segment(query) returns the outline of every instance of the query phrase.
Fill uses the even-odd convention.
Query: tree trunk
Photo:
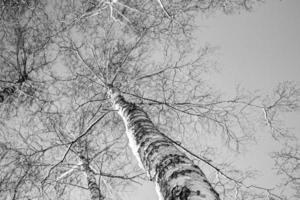
[[[88,188],[90,192],[91,198],[91,200],[103,200],[106,198],[102,194],[100,190],[100,188],[97,183],[96,180],[94,173],[89,164],[89,162],[87,158],[85,156],[81,155],[80,154],[80,158],[82,162],[82,165],[84,169],[86,176],[87,176]]]
[[[220,200],[218,193],[216,192],[208,181],[201,169],[196,165],[168,139],[163,136],[148,117],[147,113],[134,104],[126,101],[116,88],[110,88],[109,94],[114,107],[122,118],[125,124],[127,136],[129,140],[129,144],[140,165],[147,173],[150,179],[155,182],[157,190],[160,200]]]

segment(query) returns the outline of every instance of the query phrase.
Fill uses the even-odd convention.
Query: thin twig
[[[127,53],[125,57],[121,63],[118,67],[118,68],[113,78],[110,83],[110,85],[114,85],[113,84],[117,77],[121,69],[121,68],[127,60],[129,56],[132,52],[140,43],[146,34],[148,29],[146,29],[140,37],[135,44]]]
[[[80,139],[89,133],[90,130],[102,119],[111,111],[108,111],[102,115],[89,126],[82,134],[75,139],[73,141],[69,142],[69,145],[66,152],[65,151],[64,155],[60,161],[51,167],[47,174],[47,175],[42,182],[42,184],[42,186],[44,182],[45,184],[45,181],[49,178],[50,174],[54,169],[56,167],[64,161],[68,153],[70,152],[71,148],[73,145],[75,143]]]
[[[104,81],[98,74],[96,74],[90,65],[83,57],[78,47],[71,41],[72,45],[73,48],[72,48],[76,53],[80,59],[84,64],[92,73],[96,77],[100,80],[100,84],[103,86],[105,86],[106,85]]]

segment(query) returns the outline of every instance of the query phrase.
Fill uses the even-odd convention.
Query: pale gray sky
[[[219,60],[222,71],[220,78],[214,80],[223,86],[225,84],[231,87],[236,83],[241,83],[248,88],[258,89],[274,87],[278,81],[289,80],[300,81],[300,0],[288,0],[284,1],[274,0],[270,0],[263,4],[259,4],[253,12],[243,12],[240,14],[225,16],[221,14],[207,19],[200,19],[199,23],[203,28],[197,33],[200,44],[205,43],[220,47],[219,53],[221,58]]]
[[[269,90],[275,86],[279,81],[287,80],[300,81],[300,0],[287,0],[283,1],[275,0],[268,0],[265,4],[261,4],[255,7],[254,11],[227,16],[220,14],[206,18],[199,18],[198,25],[201,27],[195,36],[198,38],[199,45],[208,43],[209,44],[220,47],[218,51],[218,60],[221,73],[211,76],[212,80],[220,90],[227,92],[232,91],[237,83],[241,83],[244,88],[255,89]],[[268,152],[276,150],[277,144],[272,142],[266,132],[259,136],[260,141],[257,146],[251,146],[248,153],[242,155],[237,164],[242,163],[248,168],[253,168],[261,169],[263,172],[257,183],[266,186],[278,180],[274,176],[268,169],[272,168],[272,161],[268,156]],[[136,190],[126,194],[125,199],[136,200],[158,200],[153,185],[150,183],[141,187],[137,186]],[[288,117],[288,125],[297,127],[295,132],[300,132],[300,127],[297,122],[300,118],[300,113],[292,114]]]

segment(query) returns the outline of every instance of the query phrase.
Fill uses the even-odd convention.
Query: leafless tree
[[[166,48],[163,56],[157,56],[155,62],[149,53],[153,52],[144,36],[136,36],[136,39],[126,40],[114,35],[112,30],[108,29],[97,36],[79,39],[70,37],[65,37],[60,44],[67,56],[65,60],[69,71],[68,76],[65,80],[75,80],[79,87],[77,95],[78,105],[83,106],[100,103],[104,110],[111,110],[105,91],[117,89],[117,95],[123,100],[123,95],[130,100],[124,100],[124,106],[116,106],[125,120],[128,132],[131,118],[127,118],[130,114],[126,111],[127,107],[145,115],[148,121],[148,115],[152,117],[154,122],[147,121],[152,125],[157,124],[147,132],[155,132],[153,138],[159,138],[165,142],[163,146],[178,149],[187,151],[181,147],[189,144],[189,127],[193,127],[195,132],[200,132],[200,128],[208,133],[221,133],[226,139],[224,143],[239,151],[239,147],[255,137],[253,127],[257,121],[251,121],[256,118],[261,118],[263,122],[269,122],[265,116],[266,107],[273,109],[279,109],[278,113],[298,108],[299,96],[297,87],[287,83],[281,83],[275,91],[284,90],[281,96],[286,96],[273,105],[273,101],[277,101],[275,97],[266,98],[257,94],[245,93],[238,91],[236,96],[225,98],[210,89],[201,76],[210,69],[209,60],[206,59],[210,52],[210,48],[201,48],[196,56],[190,56],[189,52],[181,49],[177,51],[171,46]],[[225,186],[226,191],[235,195],[222,194],[222,198],[232,198],[230,197],[249,199],[253,198],[260,199],[270,196],[270,198],[282,198],[271,189],[255,186],[248,186],[242,182],[251,175],[247,174],[240,179],[236,174],[232,177],[206,159],[198,157],[216,170],[216,174],[226,179]],[[147,162],[142,146],[138,145],[139,153],[136,157],[142,160],[143,166],[148,170],[154,170],[153,162]],[[150,179],[158,181],[157,177],[159,173],[153,173]],[[80,94],[80,90],[86,91],[84,98]],[[130,135],[131,141],[135,141],[134,136]],[[158,127],[168,134],[162,134]],[[137,127],[143,127],[142,123],[138,123]],[[220,189],[217,182],[213,185]],[[224,184],[224,179],[218,182]],[[198,194],[195,190],[192,194]],[[143,109],[138,108],[143,105]],[[146,109],[148,114],[144,114]],[[132,145],[133,149],[137,146]]]
[[[46,103],[50,99],[46,96],[47,78],[45,71],[47,71],[49,66],[56,57],[51,40],[51,21],[49,20],[46,8],[47,5],[45,1],[35,1],[33,0],[19,1],[10,0],[12,1],[1,1],[0,5],[2,10],[0,20],[0,33],[1,37],[0,62],[0,99],[2,114],[6,113],[5,118],[13,113],[13,109],[17,108],[21,104],[25,104],[27,107],[35,101],[42,103]]]
[[[292,188],[293,192],[288,191],[288,199],[299,199],[300,195],[299,190],[300,192],[300,179],[299,175],[300,167],[300,152],[299,145],[292,146],[288,145],[280,151],[272,154],[272,157],[275,161],[275,170],[276,168],[278,174],[283,177],[284,181],[281,186],[285,191],[288,188]]]
[[[27,199],[34,198],[39,199],[42,195],[40,188],[39,180],[41,180],[43,173],[43,157],[39,154],[34,154],[32,148],[35,144],[29,145],[28,144],[29,141],[25,138],[18,140],[8,140],[9,136],[5,137],[1,133],[0,152],[1,157],[0,162],[1,169],[0,182],[0,199]],[[13,131],[5,130],[12,135],[23,135],[21,131]]]
[[[55,134],[55,142],[48,146],[43,148],[48,150],[57,152],[55,157],[48,160],[49,166],[43,180],[43,185],[45,185],[45,191],[50,192],[54,192],[62,196],[66,196],[71,191],[75,189],[78,190],[89,191],[91,199],[103,199],[118,198],[118,189],[135,182],[144,174],[140,171],[137,171],[130,161],[124,135],[117,131],[118,126],[111,128],[114,122],[108,119],[109,112],[101,110],[92,105],[85,106],[84,108],[78,106],[75,95],[73,103],[63,104],[63,108],[62,112],[46,113],[42,115],[44,127],[45,125],[49,133]],[[69,106],[69,110],[65,109]]]
[[[66,195],[67,185],[81,185],[83,179],[74,179],[78,161],[86,163],[83,168],[87,173],[92,165],[110,163],[111,159],[90,161],[86,153],[96,154],[103,145],[93,145],[94,141],[106,141],[90,131],[84,132],[79,127],[87,127],[89,123],[70,114],[69,103],[74,102],[73,110],[89,108],[89,120],[94,119],[101,113],[110,112],[110,121],[100,124],[93,130],[109,130],[105,124],[116,127],[121,127],[121,120],[110,111],[117,111],[124,121],[131,148],[152,181],[156,182],[162,199],[185,199],[205,197],[209,199],[220,199],[216,191],[225,199],[243,199],[284,198],[267,188],[245,185],[244,180],[253,174],[234,173],[237,171],[223,170],[211,160],[189,150],[193,145],[204,152],[205,148],[193,143],[205,134],[217,134],[224,138],[223,144],[240,152],[240,146],[255,138],[255,127],[258,123],[253,119],[260,119],[271,128],[275,137],[279,135],[286,136],[285,132],[278,130],[275,116],[280,116],[280,112],[293,111],[299,107],[299,91],[296,86],[284,83],[278,86],[273,97],[265,98],[260,95],[245,93],[239,90],[234,97],[224,97],[206,84],[204,74],[214,66],[208,58],[211,48],[193,48],[191,34],[195,24],[191,23],[198,11],[209,13],[220,9],[228,13],[241,8],[250,9],[249,5],[255,1],[178,1],[167,2],[158,0],[133,2],[129,1],[56,1],[53,13],[57,13],[56,35],[55,42],[59,46],[61,55],[60,60],[64,65],[59,69],[48,74],[60,87],[50,88],[63,97],[60,101],[38,115],[43,119],[43,125],[48,126],[52,115],[74,120],[71,124],[54,117],[49,130],[55,138],[47,140],[48,147],[43,146],[39,151],[49,150],[58,151],[59,159],[49,156],[47,173],[44,179],[44,185],[55,185],[54,190],[61,195]],[[87,148],[92,148],[82,154],[76,150],[77,142],[87,135],[89,135]],[[200,160],[201,166],[205,163],[217,176],[214,182],[211,177],[206,178],[198,162]],[[56,178],[69,173],[70,167],[73,172],[70,176],[63,176],[67,182],[59,183]],[[121,128],[110,131],[116,135],[123,132]],[[118,161],[116,165],[123,169],[125,163]],[[9,89],[2,93],[9,97]],[[103,174],[99,168],[98,172],[101,178]],[[252,192],[253,188],[262,192]],[[118,156],[122,151],[119,145]],[[83,126],[77,126],[82,121]]]

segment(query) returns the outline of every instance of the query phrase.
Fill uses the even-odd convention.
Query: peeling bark
[[[146,112],[134,104],[126,101],[116,88],[110,88],[109,94],[114,107],[122,118],[125,124],[127,136],[129,140],[129,144],[139,164],[147,173],[150,179],[155,182],[157,190],[160,200],[221,200],[217,192],[216,192],[208,181],[201,169],[196,165],[168,139],[164,137],[151,121]]]

